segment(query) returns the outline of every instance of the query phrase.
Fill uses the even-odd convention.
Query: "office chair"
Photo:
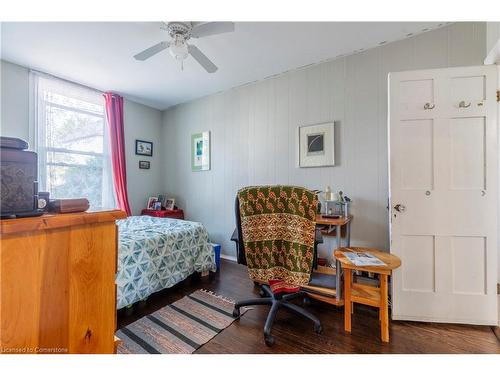
[[[247,265],[250,278],[257,284],[261,285],[260,298],[240,301],[235,304],[233,316],[240,317],[240,307],[254,305],[271,305],[264,327],[264,337],[266,345],[271,346],[275,341],[270,332],[279,308],[283,307],[314,322],[315,333],[321,333],[322,328],[320,320],[303,308],[293,304],[289,301],[307,295],[299,289],[301,285],[307,285],[311,276],[313,265],[315,238],[315,221],[317,198],[314,193],[304,188],[278,185],[274,186],[249,187],[241,189],[237,194],[235,206],[236,220],[236,237],[233,232],[232,240],[236,242],[238,263]]]

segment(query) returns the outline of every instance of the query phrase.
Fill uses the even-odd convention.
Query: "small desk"
[[[342,273],[339,271],[341,270],[340,263],[336,259],[336,268],[318,266],[313,272],[325,274],[335,275],[336,279],[336,288],[334,289],[310,285],[303,288],[306,290],[311,298],[314,298],[333,305],[339,306],[343,306],[341,282]],[[346,217],[332,218],[324,218],[320,213],[316,217],[316,225],[326,225],[331,229],[335,229],[335,235],[337,243],[337,248],[342,248],[342,227],[345,227],[345,246],[350,247],[350,226],[353,218],[352,214]]]
[[[383,342],[389,342],[388,296],[388,277],[394,269],[398,268],[401,264],[400,259],[392,254],[369,248],[351,247],[346,247],[335,250],[334,254],[336,259],[342,264],[342,268],[345,270],[344,281],[344,323],[346,331],[351,332],[351,325],[352,303],[359,303],[379,308],[379,317],[381,324],[381,338]],[[354,252],[352,251],[372,254],[384,262],[387,266],[372,266],[362,267],[353,265],[344,254],[344,252]],[[376,287],[358,283],[352,283],[352,270],[372,272],[380,275],[380,287]]]
[[[351,214],[346,217],[332,218],[325,218],[319,213],[316,218],[316,225],[327,225],[335,228],[336,236],[337,249],[342,248],[342,238],[341,234],[343,225],[345,227],[345,246],[348,247],[350,246],[350,241],[351,223],[353,218]],[[342,273],[340,272],[336,272],[336,287],[337,285],[336,298],[337,304],[340,304],[342,297],[341,279]],[[336,271],[340,271],[341,269],[339,261],[336,258]]]

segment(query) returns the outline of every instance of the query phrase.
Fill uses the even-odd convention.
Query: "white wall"
[[[159,143],[161,134],[162,120],[160,111],[125,99],[124,104],[124,122],[125,132],[128,194],[131,208],[133,214],[140,214],[140,210],[145,207],[148,197],[162,192],[162,181],[159,174],[163,172],[161,165],[161,148]],[[29,127],[29,69],[4,61],[0,59],[1,86],[0,97],[1,95],[0,135],[18,137],[26,140],[30,140]],[[135,138],[154,142],[154,157],[139,157],[135,155]],[[146,170],[138,170],[138,160],[150,160],[152,169]]]
[[[160,111],[129,100],[124,100],[124,120],[125,140],[127,171],[127,185],[131,209],[133,214],[140,214],[141,209],[145,208],[149,196],[156,196],[162,192],[163,185],[162,176],[164,170],[162,166],[162,148],[160,143],[161,139],[162,115]],[[135,155],[135,140],[137,139],[153,142],[153,157],[148,157]],[[138,168],[139,160],[143,160],[150,161],[151,169],[146,170]]]
[[[490,51],[500,38],[500,22],[488,22],[487,24],[487,28],[486,49],[486,54]]]
[[[163,113],[164,188],[185,211],[188,219],[202,222],[207,228],[213,241],[222,244],[223,253],[234,256],[234,246],[229,240],[234,227],[234,197],[239,188],[246,185],[271,184],[294,184],[322,190],[329,184],[336,190],[342,190],[354,200],[352,211],[355,218],[352,227],[353,245],[366,245],[388,250],[389,244],[387,201],[388,197],[387,136],[387,73],[396,71],[466,65],[481,65],[486,53],[486,23],[460,23],[354,55],[295,71],[173,107]],[[297,168],[296,163],[296,135],[298,126],[335,120],[336,128],[336,166],[324,168]],[[212,170],[205,172],[190,172],[190,134],[210,129],[212,138]],[[333,246],[333,242],[328,241],[320,250],[325,256]]]
[[[15,137],[27,140],[29,139],[29,78],[28,69],[23,67],[0,60],[1,88],[1,113],[0,117],[1,125],[1,134],[3,135]]]

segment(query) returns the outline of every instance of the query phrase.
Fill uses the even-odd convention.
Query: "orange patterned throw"
[[[250,278],[256,281],[269,281],[271,288],[277,291],[286,292],[298,290],[298,286],[305,285],[309,282],[313,259],[316,209],[317,205],[317,196],[312,191],[299,187],[277,185],[273,186],[249,187],[241,189],[238,193],[243,239]]]

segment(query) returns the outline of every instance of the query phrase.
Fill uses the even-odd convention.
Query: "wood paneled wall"
[[[443,28],[356,54],[283,74],[174,107],[164,112],[162,142],[165,161],[164,188],[185,211],[188,219],[202,222],[207,228],[213,241],[220,243],[224,254],[234,255],[234,246],[229,240],[234,227],[234,198],[237,190],[244,185],[270,184],[291,184],[305,186],[312,189],[323,189],[329,184],[334,190],[342,190],[353,199],[352,212],[355,217],[352,228],[353,245],[389,248],[389,235],[387,203],[388,195],[387,109],[387,73],[395,71],[481,64],[486,54],[486,23],[456,23]],[[336,125],[336,166],[325,168],[297,168],[297,126],[334,120]],[[212,139],[211,170],[207,172],[190,172],[190,134],[210,129]],[[333,244],[328,240],[320,249],[324,256]]]

